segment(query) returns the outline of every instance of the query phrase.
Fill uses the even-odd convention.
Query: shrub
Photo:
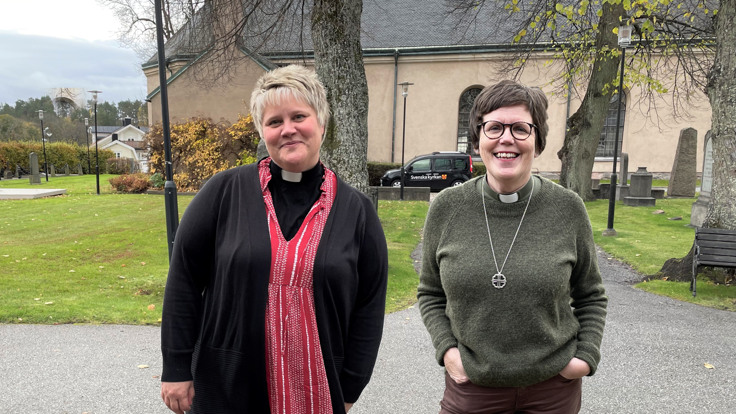
[[[149,180],[150,183],[153,188],[163,188],[165,184],[164,176],[160,173],[156,172],[156,173],[152,174]]]
[[[124,158],[111,158],[106,161],[107,171],[110,174],[128,174],[133,173],[136,169],[136,163],[134,159],[128,158]]]
[[[185,191],[197,191],[205,180],[218,172],[255,160],[255,149],[258,143],[258,138],[253,127],[251,117],[242,117],[232,126],[225,123],[216,123],[209,119],[193,118],[184,123],[171,124],[171,148],[173,179],[178,189]],[[150,163],[151,173],[164,172],[164,154],[162,129],[160,125],[154,125],[146,136],[146,140],[151,151]]]
[[[140,173],[134,174],[123,174],[109,179],[109,182],[116,191],[124,193],[144,193],[150,186],[150,182],[147,175]]]
[[[401,168],[401,164],[397,163],[388,163],[368,162],[367,165],[369,180],[369,186],[380,186],[380,180],[383,175],[387,171],[393,169],[397,169]]]

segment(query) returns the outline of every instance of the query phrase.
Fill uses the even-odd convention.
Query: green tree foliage
[[[35,139],[40,139],[40,127],[37,126],[29,122],[23,121],[7,114],[0,114],[0,141],[31,141]]]

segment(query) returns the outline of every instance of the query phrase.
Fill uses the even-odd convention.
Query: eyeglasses
[[[526,140],[531,134],[533,128],[537,128],[537,126],[531,123],[520,121],[509,124],[502,123],[498,121],[490,120],[479,124],[478,127],[482,129],[486,137],[492,140],[499,139],[504,134],[506,127],[509,127],[512,137],[517,140]]]

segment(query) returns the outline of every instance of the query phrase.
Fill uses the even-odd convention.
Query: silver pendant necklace
[[[506,284],[507,280],[504,274],[502,273],[522,224],[533,194],[534,188],[534,178],[532,175],[532,185],[528,200],[520,221],[515,234],[510,245],[503,263],[499,269],[491,236],[489,223],[485,200],[484,188],[483,184],[481,187],[482,193],[482,200],[488,235],[495,266],[497,271],[492,278],[492,285],[497,289],[502,289]]]

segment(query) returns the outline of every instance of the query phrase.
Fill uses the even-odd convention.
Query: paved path
[[[603,254],[599,259],[610,302],[607,323],[602,350],[603,358],[596,376],[584,379],[583,413],[642,414],[663,413],[736,414],[736,313],[714,310],[676,301],[643,292],[630,287],[637,275],[622,264],[608,260]],[[158,396],[161,365],[158,328],[129,326],[76,326],[0,325],[0,411],[10,413],[144,413],[163,414],[168,412]],[[384,336],[374,378],[350,414],[415,413],[437,413],[443,389],[443,373],[433,360],[434,352],[417,310],[413,307],[387,316]],[[707,370],[706,363],[716,367]]]

